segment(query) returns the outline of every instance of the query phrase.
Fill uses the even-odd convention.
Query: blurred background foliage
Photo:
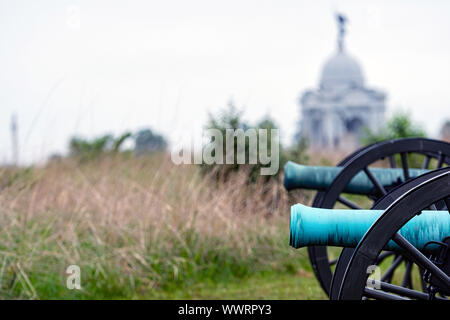
[[[402,112],[394,114],[391,118],[387,120],[386,124],[380,131],[376,132],[371,131],[369,128],[365,128],[361,142],[363,146],[368,145],[373,143],[382,141],[390,139],[407,138],[412,137],[425,137],[426,135],[425,131],[417,124],[412,121],[411,117],[408,113]]]
[[[362,145],[366,145],[391,139],[426,137],[426,131],[420,126],[412,121],[410,114],[403,112],[398,112],[388,119],[385,126],[378,132],[373,132],[369,129],[366,128],[361,141]],[[422,165],[423,157],[417,154],[408,154],[407,159],[408,165],[413,168],[421,168]],[[401,160],[399,155],[396,155],[395,161],[397,166],[401,168]]]
[[[138,156],[140,156],[154,152],[165,151],[167,147],[167,141],[162,135],[155,132],[149,128],[140,130],[134,134],[131,132],[126,132],[116,137],[110,134],[108,134],[90,139],[78,137],[71,137],[69,144],[69,156],[82,161],[87,161],[94,160],[106,155],[129,154],[133,151]],[[125,148],[125,144],[131,140],[134,145],[132,148]],[[54,155],[52,159],[60,158],[60,156]]]
[[[269,176],[260,176],[260,169],[265,166],[271,166],[261,164],[258,159],[258,164],[248,164],[250,155],[249,144],[249,137],[245,138],[245,164],[237,164],[237,152],[238,140],[236,136],[234,138],[234,159],[233,164],[220,164],[210,165],[202,164],[201,169],[204,174],[214,172],[213,176],[217,179],[226,179],[231,173],[235,173],[241,171],[245,171],[249,183],[262,182],[266,182],[272,179],[278,179],[286,162],[290,160],[297,162],[307,162],[308,158],[306,154],[307,144],[303,141],[290,147],[285,147],[280,140],[279,151],[279,170],[275,175]],[[217,129],[221,131],[223,139],[223,148],[224,160],[226,157],[226,129],[242,129],[244,132],[249,129],[267,129],[267,147],[268,155],[270,158],[271,146],[271,129],[279,129],[278,125],[270,116],[266,116],[258,122],[254,124],[249,123],[243,119],[243,112],[238,109],[234,103],[230,101],[227,106],[216,114],[210,114],[209,119],[204,128],[207,129]],[[256,142],[258,146],[260,137],[258,132]]]
[[[164,136],[155,132],[152,129],[149,128],[138,131],[134,138],[135,144],[135,154],[138,156],[146,154],[153,152],[161,151],[165,151],[167,147],[167,142]]]

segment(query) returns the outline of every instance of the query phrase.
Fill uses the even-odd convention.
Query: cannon
[[[298,204],[291,207],[290,244],[296,248],[304,246],[316,245],[339,246],[344,247],[337,262],[330,289],[330,299],[368,299],[401,300],[405,299],[440,300],[447,299],[450,293],[450,166],[426,173],[401,185],[382,198],[379,203],[386,202],[392,203],[384,210],[353,210],[317,209]],[[397,253],[393,263],[378,280],[368,280],[370,267],[378,264],[381,257],[387,253],[383,250],[391,250]],[[395,285],[386,280],[402,260],[406,262],[404,275],[401,285]],[[414,290],[409,284],[412,270],[416,268],[421,272],[422,290]],[[394,201],[388,200],[395,197]]]
[[[450,205],[450,166],[426,174],[409,181],[392,191],[390,196],[396,199],[371,226],[355,248],[345,248],[339,257],[330,289],[330,298],[334,300],[341,299],[355,299],[368,298],[389,300],[408,299],[446,299],[450,294],[450,253],[448,249],[450,245],[450,233],[446,233],[430,244],[439,248],[434,254],[425,253],[427,247],[422,250],[413,246],[411,242],[401,234],[402,228],[418,216],[416,215],[424,210],[445,210],[449,215]],[[390,241],[394,241],[403,250],[403,254],[395,258],[393,265],[398,261],[404,260],[406,271],[400,287],[385,282],[386,276],[393,268],[388,269],[378,282],[379,288],[375,290],[367,285],[367,275],[360,271],[375,263],[383,253],[381,247]],[[420,270],[423,293],[413,289],[410,285],[410,271],[416,267]],[[425,230],[421,228],[418,232]],[[384,201],[386,197],[380,200]]]
[[[299,248],[307,246],[318,245],[345,247],[355,248],[373,223],[382,215],[383,210],[361,210],[327,209],[309,207],[301,204],[297,204],[291,207],[290,228],[290,245],[295,248]],[[437,245],[433,245],[432,241],[440,241],[450,234],[450,216],[448,211],[442,210],[438,211],[428,210],[424,210],[407,223],[399,232],[399,233],[419,250],[436,250]],[[384,250],[397,251],[401,252],[401,248],[392,241],[386,244],[383,248]]]
[[[326,191],[342,170],[342,167],[317,166],[310,166],[298,164],[288,161],[284,168],[284,186],[286,190],[299,189],[309,189],[321,191]],[[368,168],[372,176],[385,188],[399,184],[404,178],[404,174],[402,168]],[[343,192],[347,193],[364,195],[375,194],[377,189],[369,178],[364,172],[360,172],[353,177],[345,187]],[[425,169],[409,169],[408,174],[411,179],[430,171]]]
[[[291,162],[285,165],[285,186],[287,190],[299,188],[315,189],[317,192],[312,203],[313,207],[330,209],[340,206],[355,210],[368,209],[385,210],[405,191],[399,192],[399,188],[411,181],[417,185],[423,176],[429,176],[438,169],[450,163],[450,144],[442,141],[420,138],[407,138],[390,140],[376,143],[358,150],[341,161],[336,168],[324,167],[305,167]],[[326,245],[308,245],[308,253],[310,261],[317,279],[325,292],[331,297],[332,283],[334,276],[333,268],[338,271],[337,264],[339,260],[332,256],[336,252],[328,250]],[[381,263],[387,259],[394,257],[391,270],[384,280],[387,282],[391,281],[394,274],[403,263],[407,264],[408,260],[394,252],[384,252],[378,259],[377,263]],[[412,158],[423,162],[417,167],[412,167],[410,161]],[[358,199],[367,198],[363,201],[356,201],[348,197],[349,192],[355,194]],[[406,268],[404,277],[408,279],[411,277],[409,268]],[[348,255],[352,248],[342,250]],[[411,286],[410,281],[406,281],[405,286]],[[382,162],[382,169],[377,167]]]

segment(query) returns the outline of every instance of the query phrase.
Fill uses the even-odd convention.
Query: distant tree
[[[75,157],[86,159],[90,159],[95,158],[99,156],[103,153],[107,151],[109,145],[110,145],[113,138],[112,135],[109,134],[90,140],[79,137],[73,137],[70,141],[69,146],[70,152],[70,156]]]
[[[223,139],[223,150],[226,151],[226,129],[243,129],[244,131],[248,129],[248,124],[242,120],[242,111],[238,110],[233,101],[229,101],[226,108],[219,111],[217,115],[209,114],[209,118],[205,126],[205,129],[217,129],[221,131]],[[211,170],[215,170],[218,178],[222,176],[226,178],[231,172],[239,170],[240,166],[237,162],[237,144],[234,142],[234,160],[233,164],[217,165],[212,165],[202,164],[201,167],[203,173],[210,172]],[[246,144],[245,148],[246,160],[248,157],[248,141],[246,138],[245,144]],[[224,153],[224,158],[227,156]]]
[[[91,140],[86,139],[78,137],[74,137],[70,139],[69,146],[69,152],[71,157],[78,158],[82,160],[91,160],[100,157],[101,155],[118,153],[121,147],[126,140],[131,137],[131,132],[127,132],[116,138],[109,134],[98,137]]]
[[[278,129],[276,122],[269,116],[265,116],[256,126],[257,129],[263,129],[267,130],[267,148],[268,154],[272,150],[271,129]],[[265,176],[266,181],[271,180],[269,179],[273,177],[277,177],[282,170],[282,168],[287,160],[283,147],[280,140],[279,149],[279,170],[275,176]],[[250,175],[250,181],[256,181],[260,173],[260,169],[262,165],[258,163],[257,165],[253,166]],[[257,139],[258,147],[259,149],[259,141],[260,137],[258,132]]]
[[[208,129],[213,128],[221,130],[225,135],[226,129],[242,129],[246,130],[249,127],[247,123],[242,120],[242,111],[238,110],[236,106],[233,101],[229,101],[226,108],[223,109],[216,115],[209,114],[209,118],[207,123],[204,128]]]
[[[167,142],[165,138],[161,135],[156,133],[149,128],[141,130],[136,134],[135,139],[135,154],[139,156],[145,154],[157,151],[164,151],[167,147]]]
[[[413,122],[409,115],[405,113],[396,113],[392,118],[387,121],[386,125],[377,132],[374,132],[367,128],[364,131],[361,141],[362,144],[365,145],[389,139],[405,138],[412,137],[425,137],[426,135],[425,131],[418,125],[413,123]]]
[[[242,119],[242,113],[233,102],[229,102],[226,108],[222,110],[216,115],[209,115],[209,119],[205,127],[207,129],[217,129],[221,131],[223,139],[223,145],[224,159],[226,159],[226,129],[241,129],[245,131],[250,128],[263,129],[267,129],[267,151],[270,152],[271,148],[271,129],[275,129],[279,128],[276,123],[271,117],[267,116],[257,123],[251,126],[250,124]],[[233,164],[213,165],[202,164],[201,168],[204,173],[215,170],[217,178],[221,177],[225,178],[233,172],[236,172],[244,168],[248,171],[248,182],[254,182],[259,181],[260,170],[263,165],[258,162],[257,164],[248,164],[250,155],[249,144],[249,139],[245,138],[245,152],[246,164],[237,164],[237,139],[235,136],[234,141],[234,160]],[[265,181],[278,177],[285,163],[289,160],[300,162],[305,159],[304,154],[306,147],[303,143],[286,150],[280,142],[279,151],[279,170],[277,174],[273,176],[264,176]],[[257,136],[257,144],[258,146],[260,137],[258,131]]]

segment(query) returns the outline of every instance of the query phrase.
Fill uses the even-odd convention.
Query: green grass
[[[66,286],[67,276],[62,269],[61,262],[53,259],[35,257],[41,268],[26,271],[18,264],[8,263],[5,259],[2,277],[1,296],[6,299],[17,298],[61,299],[322,299],[326,298],[312,272],[307,259],[305,249],[297,250],[292,249],[288,254],[292,261],[281,258],[281,251],[278,257],[278,261],[265,265],[257,262],[258,256],[249,259],[235,260],[225,254],[208,263],[197,261],[191,261],[189,267],[184,270],[178,270],[179,274],[174,274],[172,270],[159,270],[157,275],[153,272],[142,270],[126,273],[114,266],[109,265],[107,261],[96,264],[91,261],[86,266],[82,267],[81,290],[69,290]],[[277,254],[272,257],[277,259]]]
[[[285,300],[308,299],[326,299],[325,293],[321,290],[317,281],[312,273],[308,272],[304,272],[296,274],[267,272],[252,275],[239,279],[230,279],[230,281],[216,282],[205,281],[192,285],[188,290],[184,289],[177,289],[170,291],[156,291],[148,295],[141,296],[144,298],[160,299],[281,299]]]
[[[231,276],[227,281],[212,281],[208,278],[200,279],[188,286],[174,287],[168,289],[154,288],[150,286],[146,289],[142,287],[138,290],[131,292],[131,282],[129,288],[125,288],[117,284],[117,280],[110,278],[113,284],[105,287],[105,279],[98,279],[97,291],[93,291],[93,283],[89,283],[87,288],[80,290],[68,290],[61,279],[49,277],[42,279],[41,283],[34,288],[43,295],[40,299],[231,299],[260,299],[269,300],[273,299],[296,300],[326,299],[325,293],[321,289],[312,273],[303,271],[297,274],[287,273],[262,272],[240,278]],[[14,296],[3,296],[3,298],[13,298]]]

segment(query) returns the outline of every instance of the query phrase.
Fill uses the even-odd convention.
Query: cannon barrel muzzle
[[[300,188],[324,191],[329,187],[341,171],[343,167],[314,166],[302,165],[289,161],[284,168],[284,185],[287,190]],[[374,185],[368,177],[365,172],[361,171],[351,179],[345,188],[343,192],[355,194],[362,194],[366,195],[375,193],[376,189]],[[399,168],[368,168],[374,177],[385,187],[395,184],[403,179],[403,169]],[[413,178],[430,171],[425,169],[409,169],[409,176]]]
[[[350,247],[354,248],[359,242],[370,227],[383,212],[383,210],[351,210],[315,208],[297,204],[291,207],[290,228],[290,245],[295,248],[318,245],[345,247]],[[399,233],[418,249],[423,250],[426,244],[430,241],[442,241],[445,237],[450,235],[450,216],[448,211],[422,211],[422,214],[416,216],[412,219],[400,229]],[[397,244],[391,240],[383,249],[388,250],[400,251]],[[433,249],[433,247],[427,246],[427,249]]]

